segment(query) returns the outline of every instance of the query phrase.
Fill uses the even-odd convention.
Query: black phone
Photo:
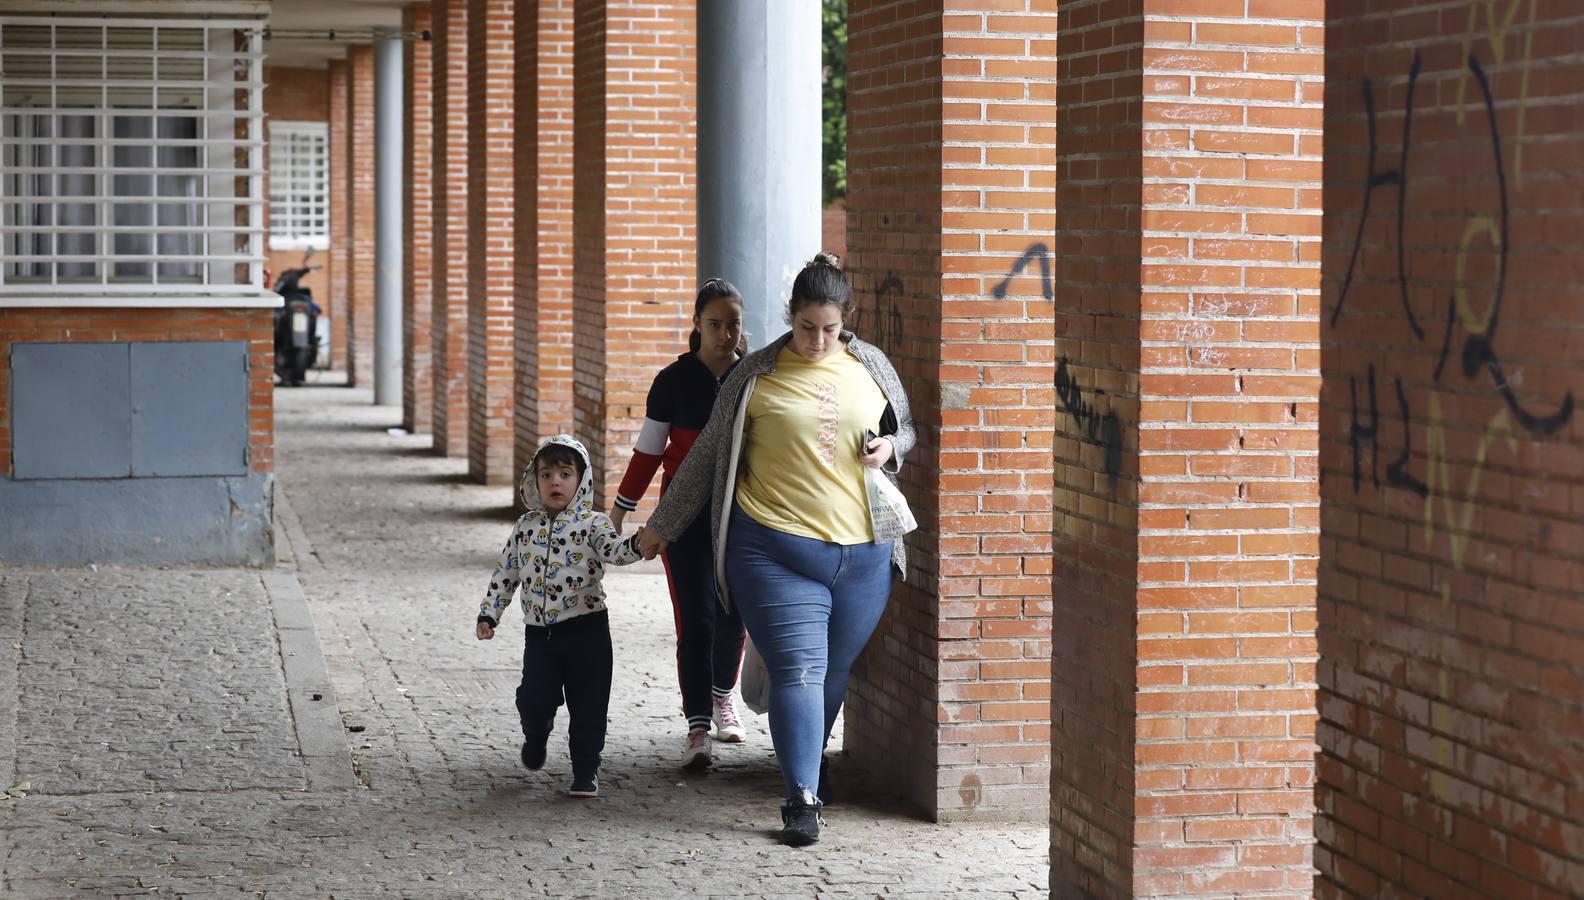
[[[863,442],[860,448],[860,455],[866,454],[871,443],[877,439],[878,435],[871,429],[866,429],[863,436]]]

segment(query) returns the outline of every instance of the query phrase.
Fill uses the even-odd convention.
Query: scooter
[[[322,311],[318,305],[314,303],[310,289],[300,284],[301,278],[323,266],[308,264],[316,251],[310,247],[305,254],[302,267],[285,270],[275,284],[274,290],[284,298],[283,306],[277,311],[274,336],[275,370],[281,386],[299,386],[305,383],[306,372],[314,363],[318,352],[317,331],[318,317]]]

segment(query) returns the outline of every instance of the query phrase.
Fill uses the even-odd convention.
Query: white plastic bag
[[[752,641],[748,639],[745,643],[745,648],[740,677],[741,690],[744,703],[749,709],[758,714],[766,714],[769,708],[770,682],[767,667]]]
[[[873,530],[877,538],[881,535],[903,535],[911,532],[917,528],[917,523],[904,496],[885,474],[877,468],[865,466],[866,486]]]

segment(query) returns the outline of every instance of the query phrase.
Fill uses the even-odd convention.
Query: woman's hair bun
[[[821,265],[830,267],[839,270],[841,269],[841,260],[837,255],[828,251],[819,251],[807,265]]]

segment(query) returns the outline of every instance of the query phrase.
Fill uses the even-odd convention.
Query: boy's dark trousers
[[[607,611],[580,615],[549,626],[527,626],[522,681],[517,690],[516,701],[525,741],[531,746],[544,744],[552,730],[557,710],[564,701],[569,711],[569,745],[574,775],[592,775],[598,772],[606,734],[608,705],[612,681],[613,655]]]

